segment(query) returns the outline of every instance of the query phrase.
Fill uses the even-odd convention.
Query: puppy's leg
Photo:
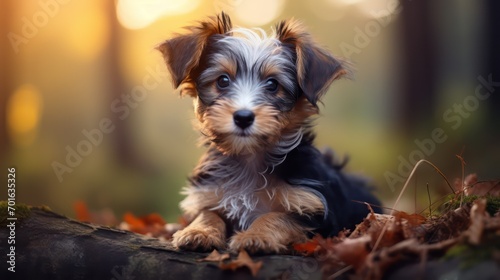
[[[244,249],[252,253],[260,252],[265,253],[282,253],[288,250],[288,245],[305,241],[307,237],[306,232],[307,230],[286,213],[274,212],[270,212],[257,218],[246,231],[236,233],[232,238],[229,245],[231,250],[236,251]]]
[[[215,248],[220,249],[226,247],[226,224],[219,215],[211,211],[204,210],[197,216],[195,220],[184,229],[177,232],[173,235],[173,240],[172,242],[175,247],[186,250],[201,250],[206,251]]]

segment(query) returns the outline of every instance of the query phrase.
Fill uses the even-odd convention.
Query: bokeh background
[[[7,198],[6,167],[17,167],[16,201],[36,205],[46,205],[63,214],[74,217],[74,202],[83,201],[94,211],[109,209],[119,217],[128,210],[140,215],[156,211],[174,223],[178,216],[179,191],[204,149],[196,146],[198,133],[190,127],[193,118],[191,100],[179,97],[172,87],[161,57],[153,47],[184,27],[224,9],[237,26],[270,28],[277,21],[293,17],[302,20],[316,39],[337,56],[349,59],[356,67],[355,79],[335,82],[325,97],[317,127],[317,145],[333,147],[339,156],[350,156],[349,170],[371,179],[379,195],[389,207],[399,193],[412,165],[422,156],[440,168],[450,181],[463,175],[462,166],[456,155],[461,155],[466,161],[465,174],[475,172],[484,180],[497,178],[500,152],[499,110],[500,100],[500,30],[496,17],[500,12],[500,2],[493,0],[486,1],[450,0],[437,1],[377,0],[213,0],[108,0],[2,0],[0,4],[0,157],[4,181],[0,199]],[[433,202],[450,192],[443,179],[431,167],[423,166],[417,172],[398,209],[421,212],[429,205],[428,192]],[[99,137],[92,146],[83,131],[95,132],[106,120],[113,130]],[[68,154],[79,149],[83,154],[80,159]],[[437,140],[428,140],[437,134]]]

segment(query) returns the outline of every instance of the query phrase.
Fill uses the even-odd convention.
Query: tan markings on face
[[[197,94],[196,88],[194,84],[190,82],[185,82],[179,86],[179,89],[181,96],[189,96],[195,98],[196,98]]]
[[[261,77],[269,77],[276,76],[281,73],[278,71],[282,70],[281,71],[283,70],[281,69],[274,64],[272,63],[268,63],[264,62],[260,68],[261,72],[260,73]]]
[[[231,77],[235,77],[237,73],[237,64],[231,59],[227,57],[221,56],[217,56],[215,59],[215,63],[217,64],[220,69],[221,67],[221,72],[226,73]]]
[[[255,121],[249,129],[245,137],[238,135],[238,128],[234,125],[233,114],[239,109],[229,100],[219,100],[215,104],[208,107],[204,115],[201,119],[203,120],[202,128],[204,129],[204,134],[216,142],[219,149],[223,152],[231,154],[235,154],[243,152],[253,152],[276,143],[279,139],[282,126],[277,117],[281,113],[269,105],[255,106],[252,111],[255,113]]]
[[[271,144],[275,143],[279,140],[282,123],[280,123],[277,117],[281,113],[270,106],[259,106],[254,109],[255,119],[255,123],[253,128],[256,134],[260,136],[266,136],[267,142]]]
[[[233,115],[236,110],[230,101],[221,99],[214,104],[208,107],[204,115],[205,125],[208,129],[214,131],[218,133],[226,134],[233,133],[234,127]]]
[[[193,101],[195,115],[199,122],[202,123],[204,122],[204,113],[206,109],[206,107],[197,96]]]
[[[294,107],[291,111],[285,113],[280,116],[280,121],[284,124],[282,133],[295,130],[303,126],[306,121],[312,116],[318,114],[318,109],[309,102],[307,100],[303,95],[296,103]]]

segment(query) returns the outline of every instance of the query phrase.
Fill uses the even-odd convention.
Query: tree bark
[[[2,207],[0,237],[0,251],[2,255],[2,264],[1,279],[112,279],[117,280],[140,279],[254,279],[247,268],[240,268],[235,271],[221,270],[215,262],[197,262],[208,254],[176,251],[170,243],[130,232],[76,221],[42,208],[30,208],[27,217],[17,219],[15,230],[15,273],[7,270],[5,259],[10,250],[10,246],[7,241],[11,230],[5,225],[11,222],[6,219],[6,207]],[[263,265],[256,278],[263,279],[288,279],[303,276],[297,279],[322,279],[320,264],[313,259],[299,256],[281,255],[252,257],[256,261],[263,261]]]
[[[130,232],[92,224],[79,222],[60,215],[43,208],[20,206],[16,207],[16,217],[14,233],[15,244],[8,244],[9,237],[13,236],[9,223],[6,202],[0,202],[0,252],[2,256],[0,279],[100,279],[115,280],[180,279],[184,280],[191,279],[327,279],[336,271],[330,271],[323,276],[322,268],[325,263],[313,258],[299,256],[283,255],[251,256],[254,262],[262,261],[263,265],[255,278],[251,274],[248,268],[239,268],[235,271],[221,270],[217,262],[198,262],[209,254],[175,250],[170,243]],[[426,261],[419,257],[402,259],[385,268],[380,277],[391,280],[407,277],[411,279],[434,279],[459,275],[464,279],[497,279],[500,272],[499,260],[491,259],[480,260],[466,268],[463,267],[465,260],[472,255],[467,250],[454,257],[447,259],[430,259]],[[11,246],[15,246],[15,273],[8,270],[10,256],[12,252]],[[357,279],[351,270],[340,275],[339,279]]]

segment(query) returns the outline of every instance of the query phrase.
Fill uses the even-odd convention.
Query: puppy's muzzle
[[[233,114],[233,118],[234,122],[239,128],[244,129],[252,125],[255,119],[255,115],[251,110],[245,109],[241,109],[243,110],[238,110]]]

